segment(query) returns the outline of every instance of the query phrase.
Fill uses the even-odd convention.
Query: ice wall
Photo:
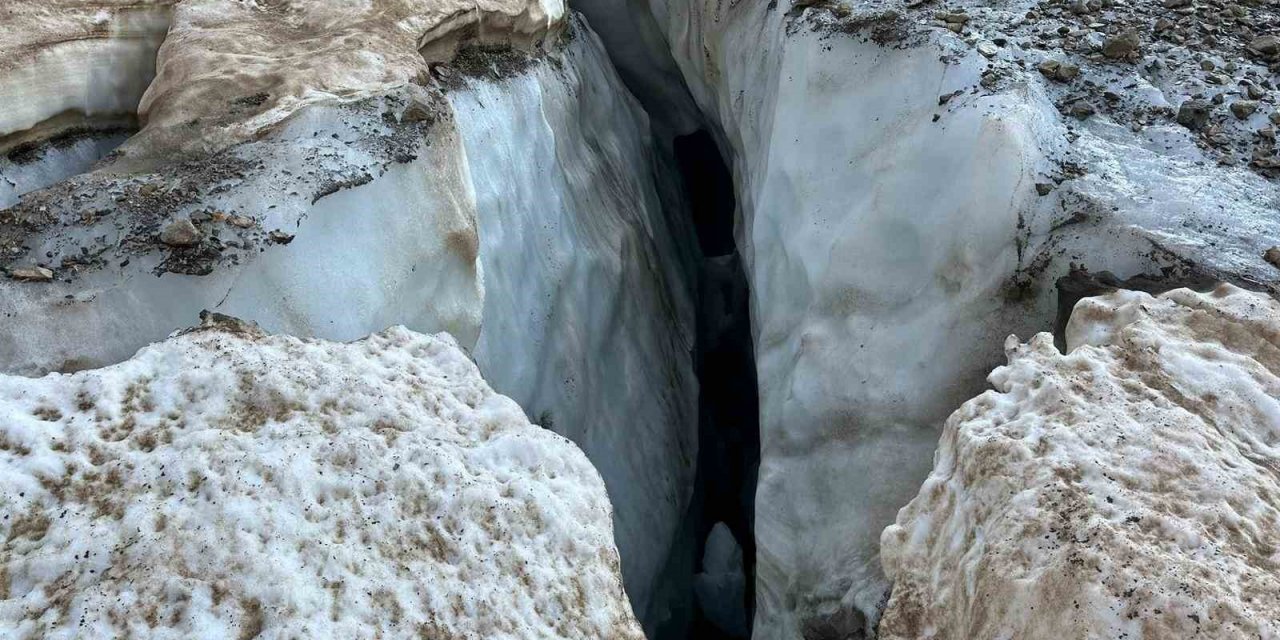
[[[667,48],[607,42],[623,66],[650,70],[646,82],[658,82],[672,57],[698,107],[733,162],[739,206],[737,244],[747,263],[760,385],[762,457],[756,507],[756,638],[835,638],[867,633],[888,585],[878,562],[878,534],[926,475],[941,423],[956,406],[982,388],[985,373],[1000,360],[1003,337],[1053,327],[1053,281],[1077,261],[1126,276],[1147,271],[1173,276],[1194,273],[1266,287],[1277,275],[1260,257],[1280,233],[1280,222],[1266,211],[1277,198],[1273,181],[1242,168],[1220,167],[1173,118],[1133,128],[1105,113],[1080,123],[1063,100],[1068,91],[1036,70],[1039,53],[1020,50],[1021,35],[982,33],[979,14],[994,25],[1026,24],[1027,3],[966,6],[951,23],[934,6],[885,2],[738,2],[663,0],[635,3],[584,0],[580,4],[599,21],[655,22]],[[1132,64],[1107,79],[1107,87],[1134,86],[1158,108],[1176,97],[1152,88]]]
[[[554,7],[523,11],[512,2],[497,7],[479,42],[451,41],[459,56],[430,63],[407,33],[377,33],[376,45],[395,53],[389,67],[351,54],[352,29],[399,29],[444,24],[434,12],[419,22],[342,21],[325,13],[326,4],[292,3],[316,10],[294,34],[305,43],[328,27],[340,32],[315,54],[329,66],[291,75],[304,56],[275,40],[243,86],[228,81],[236,58],[217,55],[209,38],[243,36],[232,17],[248,7],[217,15],[194,3],[181,7],[175,29],[160,52],[161,77],[144,102],[149,127],[92,171],[28,194],[0,214],[0,255],[10,277],[0,281],[0,370],[25,374],[77,370],[117,362],[186,324],[203,308],[254,320],[270,331],[348,341],[393,324],[453,334],[499,390],[516,398],[536,422],[574,438],[598,465],[615,504],[622,570],[637,611],[646,616],[689,500],[696,448],[696,389],[691,352],[694,323],[688,288],[658,201],[646,120],[613,72],[597,39],[580,20],[537,21]],[[165,244],[164,230],[189,220],[197,235],[191,244]],[[36,267],[49,269],[48,282],[18,278]],[[508,39],[496,30],[507,18],[522,26]]]

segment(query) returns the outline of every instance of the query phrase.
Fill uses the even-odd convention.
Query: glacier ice
[[[747,265],[760,387],[762,456],[756,498],[756,638],[841,637],[869,632],[887,586],[879,563],[879,533],[925,478],[944,417],[983,387],[984,374],[998,363],[1004,336],[1049,329],[1054,321],[1054,281],[1076,261],[1126,277],[1146,272],[1212,277],[1259,287],[1275,286],[1276,272],[1260,256],[1280,235],[1274,182],[1243,167],[1218,166],[1181,126],[1156,122],[1139,131],[1103,115],[1082,123],[1065,119],[1057,104],[1065,93],[1019,56],[1015,37],[994,62],[975,46],[981,39],[954,34],[926,3],[872,2],[653,0],[641,3],[584,0],[585,11],[598,21],[657,25],[662,41],[620,42],[619,28],[599,27],[620,65],[651,74],[633,85],[638,91],[668,75],[668,56],[677,65],[699,113],[674,116],[708,121],[733,165],[738,204],[737,243]],[[1034,3],[959,3],[975,34],[1021,24]],[[1117,87],[1132,84],[1157,107],[1176,99],[1182,85],[1152,85],[1135,66]]]
[[[1276,637],[1280,632],[1280,581],[1272,569],[1280,539],[1280,476],[1276,443],[1280,436],[1280,304],[1270,297],[1225,285],[1207,294],[1181,289],[1159,295],[1124,291],[1079,302],[1067,328],[1068,354],[1059,353],[1047,332],[1022,343],[1012,336],[1005,345],[1009,362],[989,375],[994,388],[969,401],[948,418],[930,476],[882,537],[884,570],[895,583],[879,628],[880,638],[1241,637]]]
[[[138,107],[147,126],[90,171],[27,194],[0,214],[0,255],[8,268],[41,263],[57,272],[51,284],[0,280],[0,371],[32,375],[97,367],[125,360],[139,348],[185,326],[202,308],[254,320],[269,331],[350,341],[394,324],[454,335],[498,390],[518,400],[535,420],[575,440],[598,466],[617,508],[615,524],[627,588],[642,619],[662,584],[669,553],[693,547],[679,525],[689,503],[696,448],[696,385],[691,354],[694,323],[690,293],[655,183],[647,119],[620,83],[592,31],[556,3],[494,3],[481,23],[451,21],[432,3],[393,3],[397,15],[355,20],[365,9],[310,2],[288,2],[302,26],[282,34],[260,26],[272,17],[243,3],[183,2],[172,13],[173,26],[159,51],[159,74]],[[175,250],[157,241],[158,231],[178,217],[191,217],[205,238],[198,247]],[[248,68],[218,53],[218,38],[244,38],[246,47],[271,34],[267,55]],[[443,41],[460,53],[445,61]]]
[[[349,344],[269,335],[234,319],[208,315],[206,325],[146,348],[127,361],[102,369],[34,378],[0,375],[0,500],[5,505],[0,534],[6,541],[0,589],[0,635],[7,637],[373,637],[644,638],[624,594],[604,483],[583,454],[568,440],[529,423],[517,404],[491,390],[465,352],[447,335],[427,336],[397,326]]]

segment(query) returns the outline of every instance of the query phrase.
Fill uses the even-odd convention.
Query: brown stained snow
[[[1047,333],[1023,344],[1011,338],[1006,347],[1010,363],[989,377],[996,389],[969,401],[949,419],[930,475],[919,493],[881,537],[883,565],[894,586],[880,625],[881,638],[1107,638],[1272,637],[1280,632],[1280,374],[1280,302],[1224,284],[1208,295],[1179,289],[1155,298],[1139,292],[1121,292],[1080,302],[1068,328],[1069,355],[1058,353]]]
[[[270,336],[234,319],[206,313],[205,326],[145,349],[132,360],[106,369],[36,379],[0,376],[0,501],[7,515],[0,523],[0,593],[10,601],[0,612],[0,637],[39,637],[64,633],[84,637],[405,637],[642,638],[623,591],[607,495],[597,472],[569,441],[529,424],[514,403],[492,391],[453,341],[394,328],[350,345]]]

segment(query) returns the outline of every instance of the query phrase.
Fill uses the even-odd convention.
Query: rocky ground
[[[1097,0],[977,3],[964,2],[946,3],[912,0],[904,13],[912,20],[955,32],[991,61],[982,79],[982,88],[995,89],[1022,71],[1034,69],[1051,80],[1052,95],[1062,114],[1082,121],[1101,113],[1139,133],[1152,124],[1175,122],[1194,132],[1197,142],[1221,164],[1246,166],[1270,178],[1280,178],[1280,157],[1276,155],[1277,99],[1277,78],[1280,71],[1280,8],[1273,2],[1198,0],[1129,1]]]

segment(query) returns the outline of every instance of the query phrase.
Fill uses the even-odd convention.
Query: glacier
[[[575,0],[572,11],[558,0],[379,0],[350,4],[314,0],[20,1],[0,10],[20,28],[0,37],[0,99],[21,105],[0,118],[0,369],[31,377],[119,363],[210,309],[255,320],[274,333],[352,341],[391,325],[452,334],[497,391],[515,399],[535,423],[573,439],[599,470],[613,503],[621,570],[634,612],[651,638],[707,633],[764,638],[860,638],[882,633],[928,635],[892,607],[937,596],[912,581],[881,533],[929,480],[951,413],[988,387],[987,374],[1006,358],[1005,337],[1057,329],[1059,346],[1072,342],[1066,319],[1078,299],[1124,287],[1156,292],[1220,282],[1274,295],[1280,288],[1276,79],[1280,14],[1272,3],[1066,1],[776,0]]]
[[[1036,2],[949,3],[945,11],[928,3],[795,1],[757,2],[583,0],[580,7],[599,29],[625,78],[668,128],[707,126],[732,164],[738,205],[736,241],[748,274],[761,406],[761,462],[756,497],[756,638],[846,637],[870,634],[889,586],[879,562],[879,534],[926,477],[942,423],[954,408],[983,389],[986,372],[999,363],[1004,337],[1050,329],[1056,314],[1054,281],[1077,263],[1123,277],[1151,273],[1172,283],[1220,279],[1252,288],[1275,290],[1278,274],[1261,256],[1280,236],[1274,181],[1249,167],[1211,156],[1191,132],[1171,120],[1129,123],[1119,108],[1081,121],[1070,114],[1074,89],[1036,70],[1045,57],[1072,53],[1034,47]],[[1142,109],[1165,114],[1194,91],[1199,59],[1170,57],[1179,67],[1156,72],[1082,55],[1099,43],[1072,45],[1098,86],[1135,94]],[[678,74],[688,91],[644,93]],[[1246,139],[1254,130],[1227,122],[1226,132]],[[1134,5],[1116,3],[1096,10],[1112,16]],[[659,36],[628,37],[624,25]]]
[[[269,335],[242,321],[207,313],[204,325],[148,347],[126,362],[95,370],[33,378],[0,375],[0,498],[4,503],[5,564],[0,579],[0,628],[7,637],[76,638],[124,635],[141,638],[220,637],[473,637],[644,638],[623,591],[605,486],[585,456],[569,440],[529,423],[516,403],[490,389],[467,354],[448,335],[428,336],[396,326],[350,344]]]
[[[45,264],[57,273],[51,282],[0,281],[0,371],[28,375],[74,371],[116,363],[187,324],[204,308],[254,321],[270,332],[350,341],[392,325],[453,335],[499,391],[516,399],[536,421],[575,440],[600,469],[615,505],[615,525],[628,591],[641,618],[666,619],[669,598],[686,597],[690,575],[667,585],[669,555],[691,553],[693,542],[680,527],[690,499],[696,447],[697,386],[692,361],[694,313],[677,230],[665,216],[645,114],[621,85],[594,33],[557,3],[504,3],[475,23],[430,3],[394,4],[405,20],[305,1],[290,4],[303,28],[273,36],[274,52],[249,68],[216,51],[220,39],[270,34],[259,8],[187,1],[172,8],[169,33],[157,50],[157,75],[143,96],[120,94],[119,102],[137,99],[142,130],[93,164],[115,139],[65,153],[51,144],[41,148],[48,165],[0,165],[1,176],[44,172],[20,184],[21,198],[0,213],[0,253],[9,269]],[[170,247],[157,240],[160,230],[182,217],[193,220],[202,238],[196,247]],[[96,77],[67,72],[93,91],[105,90]],[[294,49],[309,42],[325,46],[304,56]],[[2,86],[22,88],[21,79],[0,75]]]
[[[1059,353],[1050,334],[1040,333],[1024,344],[1013,336],[1004,344],[1009,362],[989,375],[994,388],[967,402],[948,419],[932,470],[915,497],[883,533],[883,563],[895,585],[879,627],[879,638],[1057,637],[1274,637],[1280,633],[1280,584],[1273,571],[1280,531],[1280,477],[1277,473],[1280,373],[1280,302],[1224,284],[1207,294],[1181,289],[1157,296],[1125,290],[1078,303],[1067,328],[1068,353]]]

